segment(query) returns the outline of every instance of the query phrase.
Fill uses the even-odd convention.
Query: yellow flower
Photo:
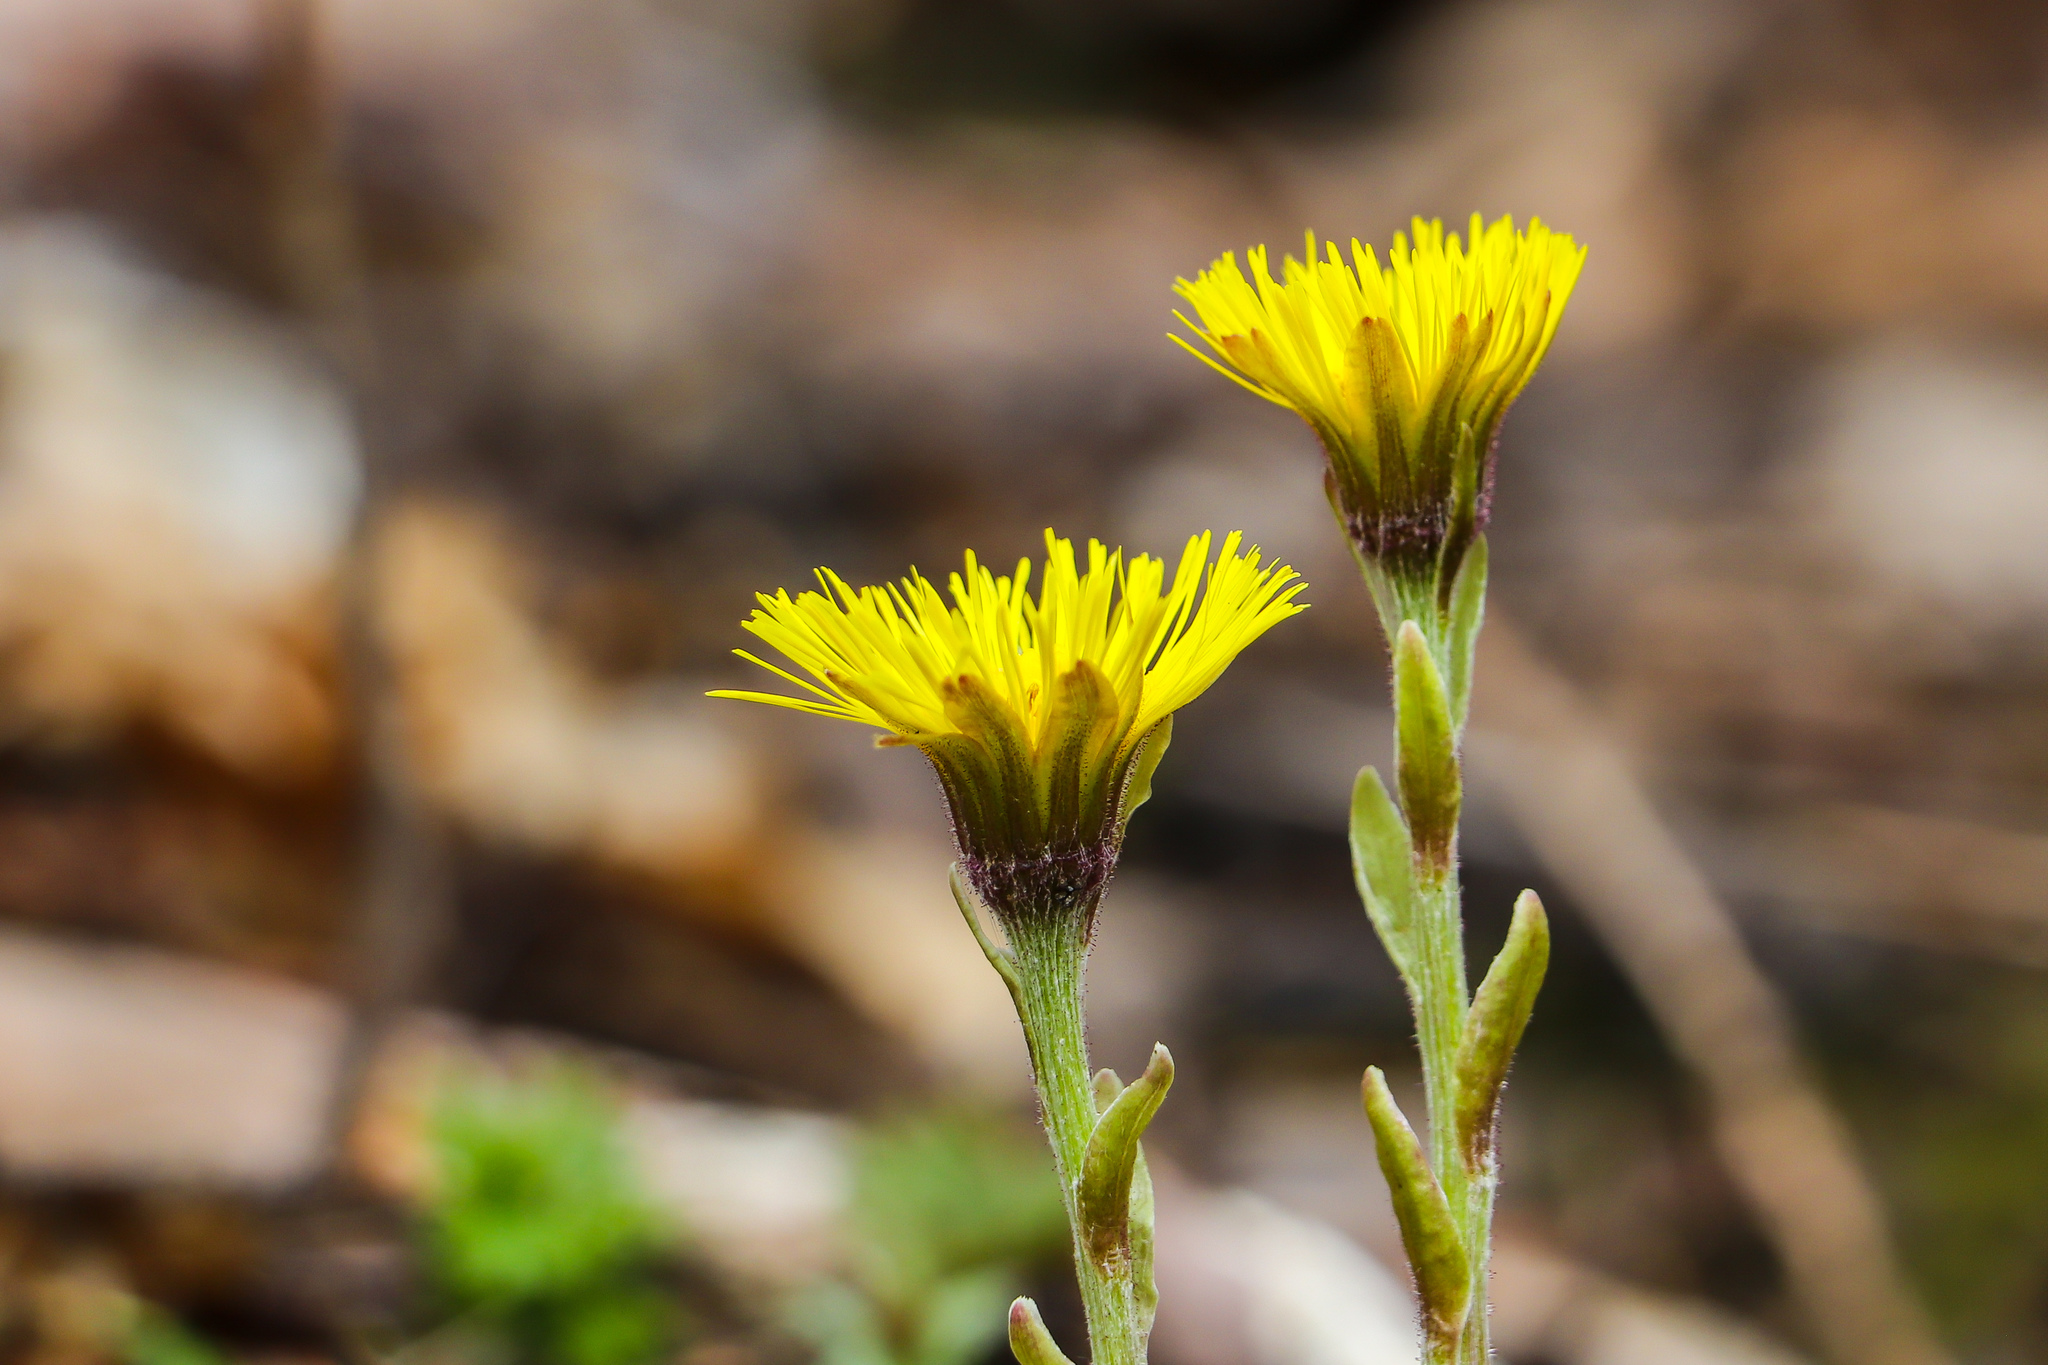
[[[1143,554],[1129,560],[1091,540],[1084,572],[1070,543],[1047,531],[1044,582],[1035,600],[1028,589],[1033,563],[1024,558],[1010,576],[995,576],[968,551],[963,572],[949,576],[950,600],[916,571],[896,585],[855,589],[826,568],[817,571],[822,592],[763,594],[745,628],[781,653],[814,682],[742,650],[737,653],[803,689],[806,695],[721,690],[710,695],[756,701],[872,725],[889,732],[880,742],[916,745],[931,759],[948,797],[969,874],[993,908],[1021,896],[1093,895],[1108,876],[1126,818],[1166,741],[1171,714],[1206,691],[1238,653],[1273,625],[1305,608],[1292,600],[1304,586],[1286,565],[1261,567],[1258,549],[1239,554],[1240,535],[1228,535],[1213,566],[1207,532],[1191,539],[1169,584],[1162,561]]]
[[[1194,307],[1200,325],[1176,313],[1215,353],[1212,359],[1178,336],[1173,339],[1234,381],[1302,415],[1328,452],[1331,501],[1363,557],[1408,578],[1424,574],[1445,595],[1464,551],[1483,528],[1492,475],[1492,448],[1503,415],[1543,359],[1584,261],[1584,249],[1535,220],[1521,233],[1506,216],[1485,227],[1475,213],[1470,224],[1471,253],[1437,221],[1413,220],[1414,244],[1398,233],[1383,268],[1372,249],[1354,240],[1348,265],[1333,242],[1319,261],[1313,233],[1307,239],[1306,264],[1287,257],[1275,282],[1263,246],[1249,250],[1250,279],[1228,252],[1193,281],[1178,279],[1175,289]]]

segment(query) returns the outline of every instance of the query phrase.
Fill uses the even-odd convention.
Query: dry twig
[[[357,751],[353,767],[362,790],[359,817],[361,861],[354,919],[353,1016],[335,1076],[328,1133],[330,1158],[338,1160],[377,1046],[405,1007],[412,1003],[448,930],[452,911],[445,842],[438,818],[427,807],[406,745],[397,677],[378,628],[376,536],[396,481],[391,437],[382,416],[383,384],[355,208],[342,161],[341,124],[331,68],[323,49],[320,0],[269,0],[263,9],[262,88],[250,132],[265,174],[276,285],[349,391],[363,455],[363,488],[350,542],[338,572],[338,652]]]

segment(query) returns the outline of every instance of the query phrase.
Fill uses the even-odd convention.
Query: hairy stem
[[[1448,856],[1438,858],[1413,845],[1415,941],[1409,988],[1422,1064],[1428,1117],[1430,1161],[1466,1250],[1473,1278],[1469,1313],[1457,1339],[1426,1342],[1428,1365],[1483,1365],[1490,1357],[1487,1298],[1491,1221],[1495,1180],[1490,1150],[1480,1170],[1468,1166],[1458,1124],[1459,1103],[1457,1061],[1470,1007],[1454,829]],[[1450,621],[1436,607],[1434,586],[1385,575],[1374,595],[1420,627],[1441,678],[1453,676],[1455,640]],[[1439,753],[1406,753],[1419,731],[1402,724],[1400,687],[1395,689],[1397,769],[1449,770],[1463,789],[1458,718],[1451,731],[1430,743]],[[1400,636],[1399,623],[1389,630],[1390,645]]]
[[[1486,1358],[1470,1354],[1475,1338],[1484,1343],[1487,1230],[1489,1200],[1477,1200],[1459,1145],[1456,1120],[1458,1104],[1456,1060],[1468,1010],[1459,891],[1455,871],[1437,885],[1417,887],[1421,918],[1420,951],[1411,991],[1422,1063],[1428,1118],[1430,1163],[1442,1187],[1472,1263],[1475,1280],[1472,1308],[1459,1343],[1432,1343],[1431,1365],[1439,1358],[1447,1362]]]
[[[1083,975],[1088,949],[1085,914],[1033,916],[1007,928],[1016,973],[1013,993],[1029,1047],[1045,1126],[1053,1153],[1075,1246],[1076,1270],[1088,1324],[1093,1365],[1141,1365],[1146,1356],[1129,1255],[1092,1256],[1076,1196],[1084,1156],[1097,1119],[1083,1013]]]

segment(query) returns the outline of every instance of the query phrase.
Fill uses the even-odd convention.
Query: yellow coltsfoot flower
[[[999,917],[1072,904],[1089,911],[1114,865],[1128,813],[1145,797],[1174,712],[1204,692],[1239,652],[1275,624],[1305,608],[1293,600],[1304,586],[1286,565],[1261,566],[1257,547],[1239,554],[1240,535],[1228,535],[1213,566],[1208,532],[1190,539],[1169,584],[1162,561],[1143,554],[1129,560],[1091,540],[1083,570],[1071,543],[1047,530],[1044,578],[1036,599],[1028,590],[1033,564],[1024,558],[1009,576],[996,576],[968,551],[963,571],[950,575],[948,596],[916,571],[896,585],[855,589],[829,570],[818,570],[821,591],[763,593],[745,628],[782,654],[813,682],[744,651],[737,653],[803,689],[805,696],[745,691],[711,692],[871,725],[888,732],[879,743],[916,745],[932,762],[950,804],[968,881]]]
[[[1353,240],[1349,264],[1331,242],[1322,261],[1311,233],[1304,262],[1285,258],[1280,282],[1272,279],[1265,247],[1248,250],[1249,278],[1229,252],[1192,280],[1175,282],[1201,321],[1178,315],[1215,354],[1212,359],[1178,336],[1173,339],[1227,376],[1303,417],[1327,450],[1329,497],[1370,576],[1385,575],[1374,591],[1399,590],[1412,614],[1425,587],[1445,606],[1464,556],[1484,528],[1493,474],[1493,448],[1503,416],[1543,359],[1584,261],[1585,249],[1533,219],[1524,233],[1505,216],[1487,227],[1475,213],[1470,221],[1470,252],[1437,221],[1413,220],[1413,243],[1398,233],[1383,267],[1372,249]]]

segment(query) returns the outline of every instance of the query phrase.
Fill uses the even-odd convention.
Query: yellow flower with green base
[[[744,628],[789,660],[796,672],[742,650],[738,653],[800,689],[797,694],[731,690],[712,693],[870,725],[884,731],[880,744],[916,746],[932,764],[948,800],[960,854],[953,891],[984,952],[1011,991],[1025,1033],[1071,1225],[1094,1365],[1142,1365],[1152,1317],[1150,1188],[1138,1140],[1172,1081],[1171,1058],[1161,1046],[1129,1087],[1107,1071],[1090,1076],[1080,990],[1097,907],[1116,863],[1129,815],[1146,797],[1176,711],[1201,695],[1241,651],[1274,625],[1304,609],[1296,576],[1228,535],[1211,562],[1212,536],[1192,537],[1169,578],[1165,561],[1088,544],[1084,568],[1071,543],[1047,531],[1045,568],[1035,597],[1029,559],[997,576],[970,552],[944,592],[917,572],[895,584],[856,589],[828,570],[818,570],[820,590],[764,595]],[[1017,1301],[1010,1318],[1011,1345],[1025,1365],[1062,1365],[1063,1359],[1028,1300]],[[1003,930],[1000,945],[982,929],[977,899]]]
[[[1503,417],[1545,356],[1583,264],[1585,249],[1534,220],[1523,233],[1505,216],[1487,227],[1475,213],[1466,245],[1438,221],[1413,220],[1411,237],[1397,233],[1383,266],[1374,249],[1353,239],[1348,263],[1333,242],[1320,260],[1312,233],[1303,260],[1286,257],[1275,281],[1263,246],[1246,252],[1249,276],[1230,252],[1176,288],[1200,320],[1181,318],[1214,353],[1207,356],[1180,337],[1174,339],[1234,381],[1303,417],[1326,451],[1328,496],[1365,570],[1390,639],[1403,619],[1419,619],[1429,634],[1433,615],[1446,612],[1463,562],[1486,526],[1493,480],[1494,449]]]
[[[1084,901],[1100,888],[1113,865],[1124,821],[1166,742],[1172,714],[1206,690],[1237,654],[1272,625],[1304,608],[1294,600],[1303,586],[1285,566],[1261,567],[1258,549],[1240,555],[1241,536],[1227,536],[1212,566],[1208,533],[1191,538],[1169,582],[1164,562],[1143,554],[1130,559],[1090,541],[1084,569],[1071,543],[1048,532],[1042,587],[1034,598],[1029,558],[1001,577],[967,553],[964,569],[949,576],[949,595],[915,572],[897,584],[856,589],[828,570],[819,570],[820,591],[763,595],[745,628],[811,676],[811,682],[743,650],[740,655],[803,689],[804,696],[730,690],[711,694],[773,704],[873,726],[886,732],[880,744],[917,746],[931,762],[946,793],[970,883],[998,916],[1027,911],[1033,898]]]
[[[1385,263],[1354,240],[1348,264],[1333,243],[1320,260],[1311,235],[1304,261],[1285,260],[1276,282],[1263,247],[1248,252],[1249,277],[1229,253],[1177,288],[1200,322],[1181,317],[1213,354],[1174,339],[1235,382],[1302,415],[1326,451],[1326,491],[1370,588],[1392,660],[1396,724],[1394,791],[1368,766],[1354,785],[1350,832],[1356,882],[1370,920],[1407,986],[1417,1025],[1429,1119],[1427,1148],[1410,1128],[1376,1067],[1366,1071],[1363,1099],[1421,1302],[1424,1365],[1482,1365],[1489,1360],[1487,1297],[1491,1221],[1498,1176],[1494,1126],[1504,1080],[1548,963],[1547,920],[1532,892],[1518,898],[1508,938],[1476,992],[1468,991],[1456,860],[1463,779],[1459,754],[1487,579],[1486,528],[1501,420],[1547,352],[1584,260],[1584,249],[1533,220],[1525,233],[1505,217],[1488,226],[1474,215],[1466,245],[1436,222],[1414,221],[1412,239],[1398,234]]]

